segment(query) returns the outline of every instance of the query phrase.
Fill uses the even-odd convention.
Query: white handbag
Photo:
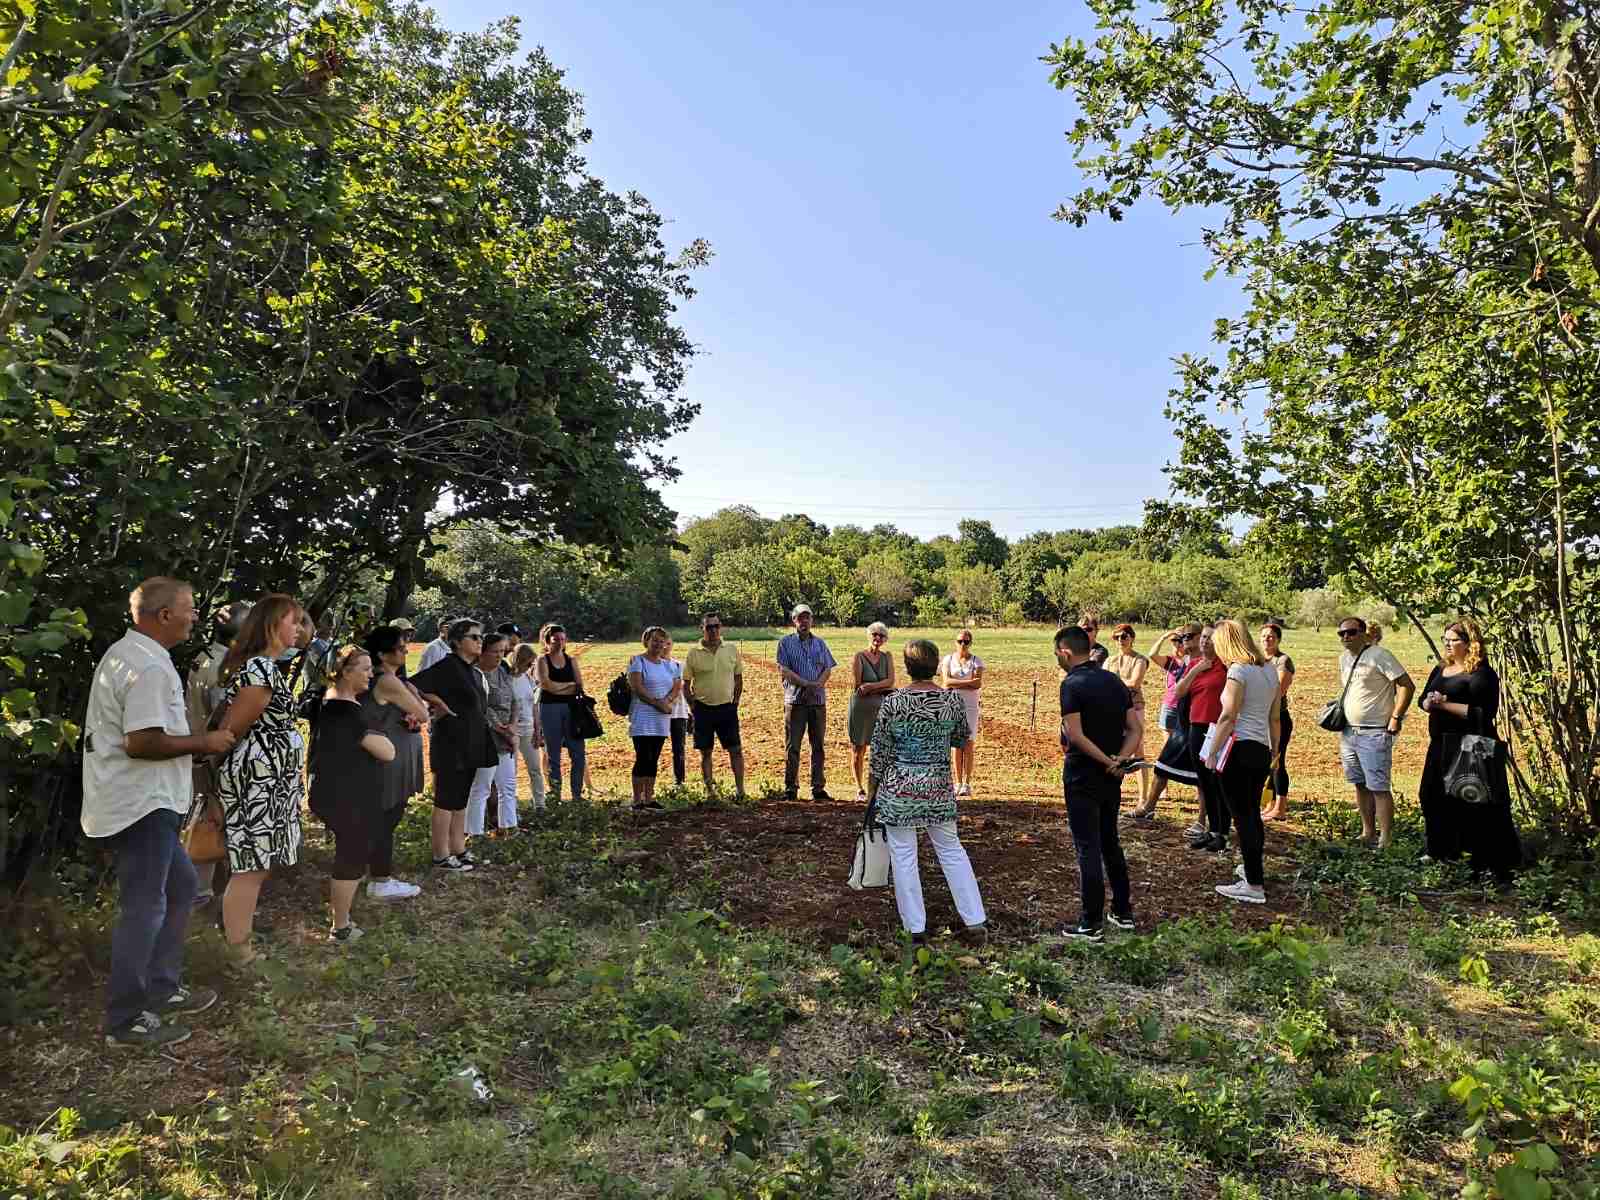
[[[862,829],[857,838],[852,866],[847,882],[852,889],[874,888],[887,886],[890,866],[886,829],[875,820],[875,801],[867,806]]]

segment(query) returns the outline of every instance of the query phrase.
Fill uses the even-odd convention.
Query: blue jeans
[[[163,809],[152,812],[104,841],[116,854],[120,895],[118,920],[113,932],[106,1026],[108,1031],[118,1030],[178,990],[185,940],[198,884],[194,867],[178,838],[184,817],[175,811]]]
[[[561,756],[564,747],[571,750],[571,799],[581,799],[586,762],[586,750],[584,740],[576,736],[574,716],[570,703],[540,703],[540,717],[545,739],[550,769],[549,783],[552,789],[559,792],[562,769]]]

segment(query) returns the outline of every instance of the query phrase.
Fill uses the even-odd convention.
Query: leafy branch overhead
[[[1223,514],[1248,514],[1270,527],[1282,553],[1357,576],[1376,594],[1405,611],[1471,610],[1491,622],[1511,684],[1510,700],[1529,749],[1525,797],[1563,810],[1578,831],[1600,824],[1600,683],[1587,652],[1600,612],[1593,582],[1600,543],[1600,495],[1585,465],[1600,415],[1594,310],[1600,298],[1600,8],[1588,3],[1364,4],[1343,0],[1316,7],[1218,0],[1150,6],[1090,0],[1100,23],[1096,39],[1052,46],[1046,62],[1079,111],[1068,136],[1089,182],[1057,215],[1079,225],[1147,198],[1199,213],[1214,270],[1238,276],[1250,301],[1245,313],[1216,323],[1217,355],[1180,357],[1168,409],[1182,444],[1170,471],[1177,489]]]

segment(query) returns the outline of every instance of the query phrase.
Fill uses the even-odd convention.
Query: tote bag
[[[876,821],[876,802],[868,804],[862,828],[857,837],[852,865],[847,881],[852,890],[885,887],[889,879],[889,859],[886,828]]]

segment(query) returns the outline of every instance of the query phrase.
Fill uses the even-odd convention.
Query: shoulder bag
[[[1363,647],[1358,653],[1346,678],[1339,697],[1326,705],[1318,720],[1319,727],[1330,732],[1341,732],[1348,728],[1348,722],[1344,715],[1343,704],[1355,671],[1367,647]]]
[[[220,766],[223,755],[193,755],[193,776],[195,783],[195,797],[180,840],[191,861],[198,865],[223,861],[226,855],[224,812],[220,797]],[[213,708],[206,726],[206,732],[213,732],[220,728],[231,706],[231,697],[224,695]]]
[[[1476,806],[1489,804],[1494,801],[1493,768],[1502,747],[1496,738],[1480,733],[1460,735],[1458,748],[1444,775],[1444,786],[1447,794],[1467,804]],[[1474,709],[1479,729],[1483,727],[1482,710]]]
[[[594,698],[580,691],[573,698],[571,703],[574,731],[579,738],[589,740],[603,736],[604,730],[596,711],[596,702]]]
[[[876,821],[876,798],[867,805],[861,830],[857,837],[852,865],[847,881],[852,889],[885,887],[889,879],[889,860],[886,828]]]

